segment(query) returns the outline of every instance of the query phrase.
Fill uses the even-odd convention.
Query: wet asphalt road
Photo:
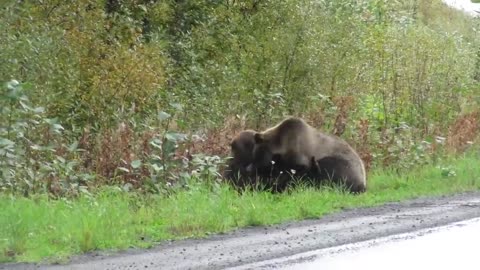
[[[480,241],[480,218],[468,220],[434,228],[418,230],[414,232],[391,236],[329,248],[317,250],[248,265],[239,269],[268,269],[297,270],[330,269],[359,269],[378,270],[433,269],[438,270],[449,269],[475,270],[479,269],[478,256],[478,249]]]
[[[213,236],[207,239],[199,240],[187,240],[168,242],[148,250],[130,250],[111,255],[87,255],[74,258],[69,265],[34,265],[30,264],[0,265],[0,269],[110,269],[223,269],[227,268],[248,269],[263,269],[258,265],[252,264],[311,251],[339,246],[417,230],[436,227],[473,218],[480,217],[480,192],[436,198],[418,199],[401,203],[392,203],[378,207],[346,210],[340,213],[329,215],[317,220],[310,220],[273,226],[242,229],[226,234]]]

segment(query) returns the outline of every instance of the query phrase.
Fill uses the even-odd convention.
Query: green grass
[[[84,196],[73,201],[65,200],[50,200],[44,196],[29,198],[16,197],[4,195],[0,197],[0,262],[18,261],[33,262],[43,260],[54,262],[65,260],[70,255],[96,250],[107,250],[124,249],[130,247],[148,247],[161,240],[204,236],[212,232],[223,232],[239,227],[277,223],[308,218],[315,218],[348,207],[372,206],[388,202],[423,196],[446,194],[480,189],[480,168],[477,157],[468,156],[460,159],[449,161],[449,165],[457,175],[445,176],[447,171],[433,166],[425,167],[401,177],[392,173],[376,171],[369,176],[369,192],[359,195],[351,195],[340,191],[327,188],[320,190],[305,188],[299,188],[288,194],[273,194],[266,192],[249,192],[239,195],[227,186],[212,189],[204,186],[199,186],[167,198],[156,196],[142,196],[111,189],[105,190],[92,197]]]

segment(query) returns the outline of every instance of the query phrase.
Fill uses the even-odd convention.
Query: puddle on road
[[[391,270],[402,269],[433,269],[437,270],[444,269],[480,269],[480,218],[478,218],[433,229],[422,230],[417,232],[382,238],[374,240],[295,255],[276,262],[269,267],[280,269],[298,270],[313,269],[363,269],[374,270],[387,269]]]

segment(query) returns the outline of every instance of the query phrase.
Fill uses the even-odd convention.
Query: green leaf
[[[64,130],[63,126],[59,124],[53,124],[52,126],[53,130],[59,132],[57,131]]]
[[[8,82],[7,83],[7,89],[12,90],[16,89],[16,88],[20,87],[20,83],[16,80],[12,80]]]
[[[168,141],[175,142],[182,141],[186,139],[186,134],[180,133],[168,132],[165,136]]]
[[[33,109],[33,112],[39,114],[39,113],[43,113],[45,110],[45,108],[43,107],[37,107]]]
[[[25,102],[20,101],[20,104],[22,108],[26,111],[31,111],[32,109],[31,107],[24,103]]]
[[[42,146],[35,144],[33,145],[32,145],[29,147],[33,150],[35,150],[40,151],[44,149]]]
[[[141,167],[142,163],[141,160],[135,160],[131,162],[131,166],[133,169],[137,169],[137,168]]]
[[[75,141],[75,142],[71,144],[68,148],[69,153],[70,152],[75,152],[73,151],[77,150],[78,145],[78,141]]]
[[[172,103],[170,104],[175,110],[179,111],[182,111],[183,107],[180,103]]]
[[[146,13],[148,11],[146,6],[144,5],[138,5],[138,9],[139,8],[144,12]]]
[[[20,99],[21,97],[21,93],[20,89],[16,88],[11,89],[6,95],[11,101],[15,101]]]
[[[62,163],[65,163],[66,160],[62,157],[61,156],[57,156],[56,159]]]
[[[171,117],[171,115],[165,112],[161,111],[158,115],[159,120],[162,121],[163,121]]]
[[[47,118],[43,119],[45,123],[50,124],[48,125],[52,125],[56,123],[57,121],[57,119],[55,118]]]
[[[157,149],[161,149],[162,148],[162,144],[161,140],[157,139],[153,139],[155,140],[150,141],[150,145]]]
[[[122,187],[123,191],[127,192],[131,190],[133,187],[134,186],[130,183],[127,183]]]
[[[8,139],[4,138],[0,138],[0,146],[14,146],[15,144],[16,143]]]
[[[158,172],[163,170],[163,166],[159,166],[156,164],[154,164],[151,166],[155,172]]]
[[[86,195],[91,195],[91,193],[89,192],[87,187],[85,186],[80,186],[79,189],[80,192]]]
[[[149,157],[153,160],[162,160],[162,158],[158,155],[153,154]]]
[[[162,148],[162,150],[165,154],[170,155],[174,153],[176,148],[176,142],[172,140],[168,140],[168,138],[163,145]]]
[[[69,161],[67,164],[68,169],[73,170],[74,168],[74,167],[78,165],[78,162],[74,160],[73,161]]]

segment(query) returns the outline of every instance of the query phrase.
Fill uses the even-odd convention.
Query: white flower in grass
[[[272,160],[271,163],[273,165],[275,165],[275,161]]]
[[[290,170],[292,174],[295,174],[296,172],[296,170],[292,169]]]

